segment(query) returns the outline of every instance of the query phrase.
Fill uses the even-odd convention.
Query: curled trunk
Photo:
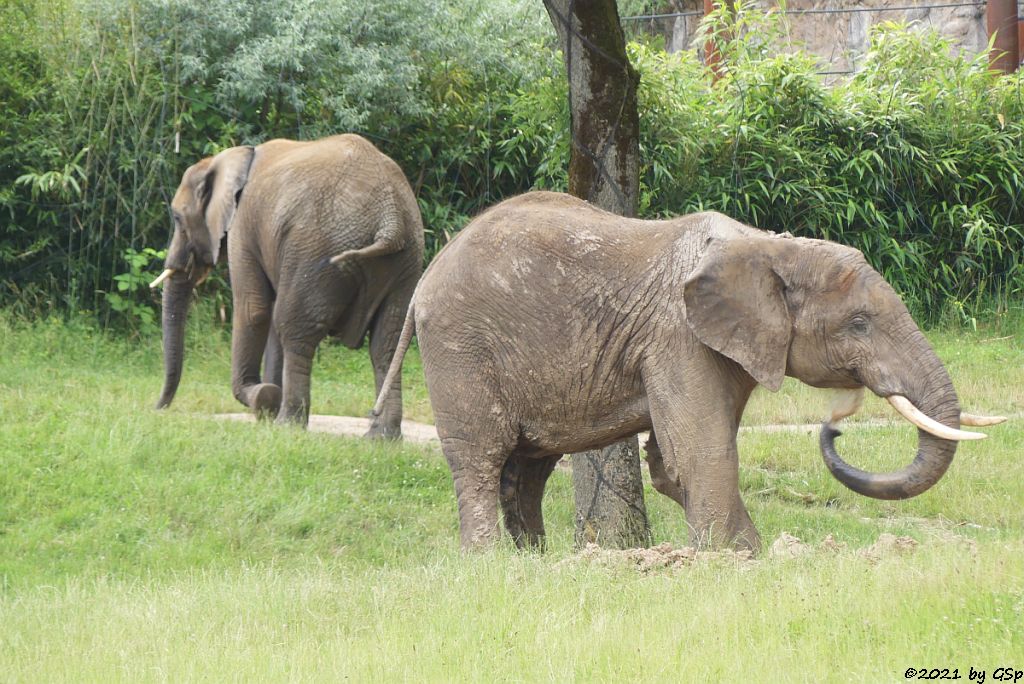
[[[186,273],[178,272],[169,278],[164,286],[162,298],[162,315],[163,347],[165,374],[163,387],[156,408],[161,409],[171,404],[181,379],[184,350],[185,321],[193,285]]]
[[[902,469],[887,473],[871,473],[849,465],[837,454],[834,441],[841,433],[831,422],[822,426],[820,445],[825,463],[836,479],[855,492],[872,498],[890,500],[905,499],[918,495],[933,486],[947,470],[955,454],[957,442],[937,437],[919,428],[917,453],[913,461]],[[958,429],[960,412],[957,396],[948,375],[938,358],[932,353],[933,362],[922,368],[922,364],[911,364],[905,367],[914,369],[924,381],[917,391],[907,392],[907,398],[925,414],[946,426]]]
[[[919,429],[919,445],[917,454],[913,462],[899,471],[879,474],[867,472],[849,465],[836,452],[834,442],[842,433],[830,424],[825,424],[822,429],[820,441],[825,463],[836,479],[855,492],[872,498],[889,500],[906,499],[924,492],[936,483],[946,471],[951,462],[957,446],[956,442],[935,437]]]

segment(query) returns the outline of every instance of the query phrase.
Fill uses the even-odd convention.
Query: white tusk
[[[963,412],[960,418],[961,425],[976,427],[983,427],[995,425],[1005,422],[1007,418],[1003,416],[987,416],[970,414]]]
[[[829,423],[834,427],[837,423],[845,418],[854,414],[861,408],[864,394],[864,387],[851,390],[836,390],[830,403],[830,419]]]
[[[886,397],[890,404],[906,419],[921,429],[939,438],[955,441],[985,439],[987,435],[980,433],[970,432],[952,428],[942,424],[926,415],[905,397],[898,395]]]
[[[150,283],[149,288],[156,288],[161,284],[168,278],[175,273],[175,269],[167,268],[154,280]]]

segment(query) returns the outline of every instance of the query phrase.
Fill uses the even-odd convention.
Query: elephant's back
[[[482,326],[506,316],[537,334],[566,330],[569,323],[609,307],[619,309],[656,276],[667,244],[676,239],[678,230],[669,222],[643,221],[616,216],[566,194],[534,191],[499,204],[476,217],[434,259],[423,278],[416,299],[417,324],[460,326],[466,317],[480,317]]]
[[[422,223],[415,198],[401,169],[367,140],[355,134],[343,134],[312,141],[272,140],[259,146],[243,201],[253,227],[259,226],[260,249],[271,271],[277,270],[269,261],[293,252],[299,257],[318,260],[372,244],[383,231],[407,232],[406,246],[400,258],[417,267],[422,259],[423,244]]]
[[[287,177],[337,184],[371,187],[378,185],[383,181],[394,182],[395,163],[364,138],[354,134],[341,134],[311,141],[298,141],[283,139],[271,140],[258,146],[254,169],[258,169],[260,177],[268,179],[279,179]],[[403,185],[409,186],[402,175]]]
[[[561,193],[539,191],[524,194],[495,205],[472,220],[435,258],[428,271],[428,276],[451,287],[463,282],[467,287],[500,288],[510,280],[517,284],[516,290],[524,295],[533,290],[547,297],[547,288],[556,288],[564,296],[570,295],[575,283],[588,290],[587,281],[639,277],[651,269],[658,255],[665,253],[681,232],[678,222],[630,219],[606,212],[583,200]]]

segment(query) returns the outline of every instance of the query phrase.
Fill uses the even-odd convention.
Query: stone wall
[[[884,21],[908,21],[921,30],[934,29],[951,39],[957,48],[976,55],[988,46],[984,3],[960,7],[928,8],[928,4],[949,4],[967,2],[971,0],[858,0],[853,2],[840,0],[789,0],[787,20],[792,41],[819,57],[823,72],[839,73],[855,70],[868,45],[868,33],[871,26]],[[629,31],[644,30],[662,34],[669,52],[689,48],[703,13],[703,0],[671,0],[662,12],[693,12],[697,15],[626,23]],[[799,10],[862,9],[873,8],[879,11],[798,14]],[[912,10],[886,10],[906,6],[920,7]],[[776,4],[763,2],[766,9]]]

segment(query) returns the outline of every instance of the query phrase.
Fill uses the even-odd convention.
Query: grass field
[[[626,562],[591,563],[574,554],[572,492],[568,473],[555,472],[545,502],[550,544],[546,554],[518,553],[506,547],[466,556],[458,550],[454,495],[446,465],[436,447],[366,442],[286,428],[209,420],[211,413],[240,411],[230,393],[227,337],[210,326],[192,326],[182,388],[169,411],[152,410],[161,382],[158,339],[128,343],[78,323],[16,323],[0,314],[0,681],[594,681],[904,681],[908,669],[983,670],[992,682],[999,667],[1024,668],[1024,338],[1002,330],[931,333],[968,410],[1019,416],[982,442],[963,444],[945,478],[927,494],[905,502],[879,502],[853,495],[830,477],[818,456],[816,431],[743,431],[740,442],[743,496],[767,546],[758,562],[711,558],[683,568],[643,572]],[[366,353],[325,345],[314,369],[313,409],[316,413],[364,415],[373,401]],[[892,470],[911,459],[916,435],[901,424],[877,425],[891,410],[873,400],[839,443],[848,460],[866,468]],[[744,418],[747,425],[818,422],[828,400],[820,393],[788,381],[779,394],[758,393]],[[683,515],[673,503],[648,488],[647,503],[656,541],[686,544]],[[406,416],[429,423],[432,415],[415,353],[406,361]],[[911,536],[919,545],[910,551],[867,557],[864,552],[883,532]],[[767,547],[784,531],[810,544],[811,552],[792,559],[771,556]],[[829,551],[820,544],[829,533],[846,547]]]

